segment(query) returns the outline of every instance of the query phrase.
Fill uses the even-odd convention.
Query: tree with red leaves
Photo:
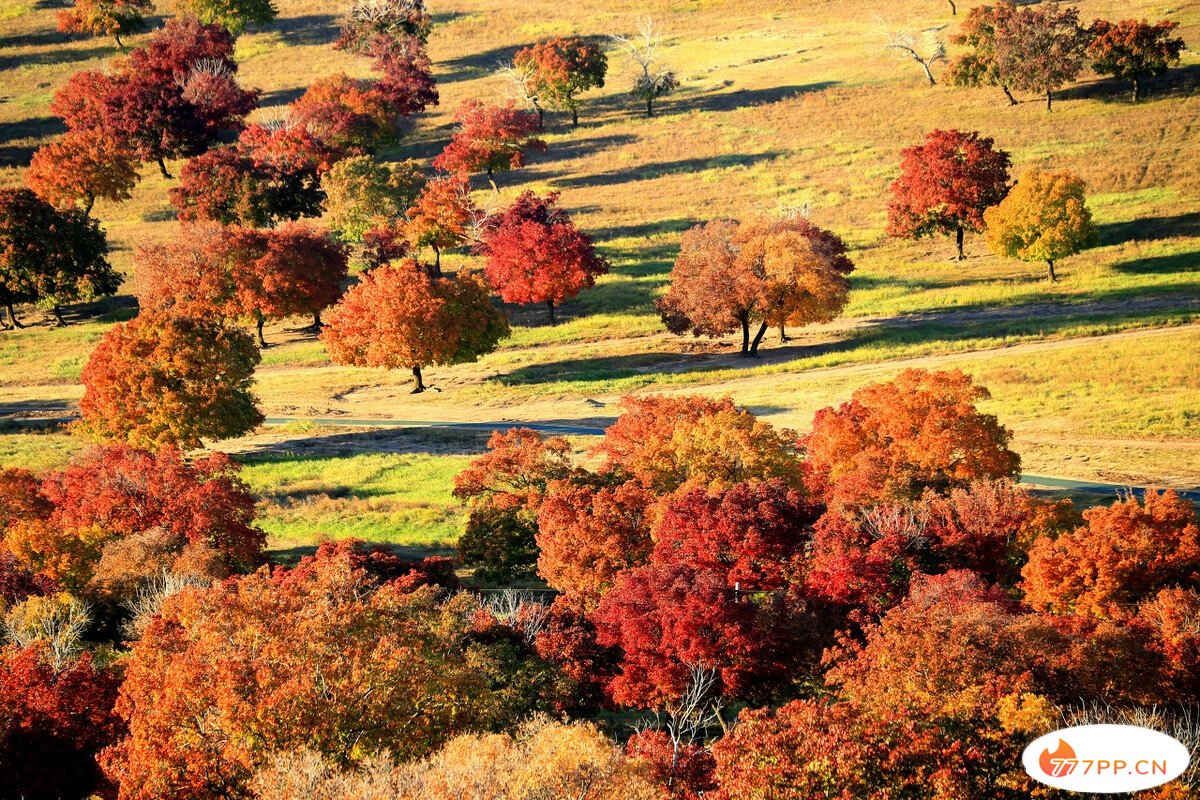
[[[463,103],[455,117],[458,127],[449,143],[433,162],[434,167],[447,172],[461,174],[485,172],[494,190],[498,192],[494,177],[495,172],[504,172],[524,166],[530,151],[544,151],[547,143],[535,137],[539,127],[537,113],[518,109],[511,100],[506,106],[488,106],[476,100],[468,100]]]
[[[86,652],[56,670],[46,656],[44,643],[35,643],[21,649],[11,644],[0,650],[0,758],[0,782],[7,796],[33,798],[111,796],[113,787],[102,775],[96,763],[96,755],[123,735],[123,726],[113,710],[121,678],[116,670],[102,666]]]
[[[124,47],[120,36],[145,30],[146,24],[143,14],[154,11],[153,0],[75,0],[72,8],[59,11],[57,16],[58,30],[67,33],[76,33],[94,36],[113,36],[118,47]]]
[[[1048,111],[1053,109],[1053,93],[1066,84],[1075,81],[1085,64],[1090,35],[1080,24],[1079,9],[1072,7],[1064,9],[1055,1],[1016,9],[1007,18],[999,30],[995,45],[995,57],[997,70],[1013,88],[1037,93],[1045,97]]]
[[[984,212],[1004,199],[1008,191],[1010,157],[1006,151],[994,149],[992,138],[980,137],[978,133],[935,130],[927,136],[924,143],[902,151],[901,174],[891,186],[892,199],[888,207],[888,235],[916,239],[938,233],[955,235],[959,260],[965,259],[963,246],[965,231],[980,232],[984,227]]]
[[[458,733],[504,726],[529,706],[529,698],[514,690],[502,649],[475,639],[472,623],[475,601],[463,593],[443,601],[434,586],[414,589],[403,580],[384,583],[364,569],[355,545],[341,543],[302,560],[294,569],[265,570],[203,590],[184,591],[169,598],[131,651],[116,711],[128,724],[130,734],[100,757],[105,772],[120,785],[119,800],[207,800],[215,795],[230,798],[251,798],[250,777],[277,752],[307,746],[340,766],[351,767],[385,749],[404,761],[424,757]]]
[[[607,57],[599,45],[581,38],[556,37],[519,51],[514,56],[513,66],[528,78],[527,92],[540,102],[535,108],[541,120],[543,113],[540,103],[543,99],[551,106],[571,112],[573,125],[578,126],[578,99],[576,95],[589,89],[603,88],[608,66]]]
[[[1094,21],[1088,31],[1089,38],[1088,55],[1092,61],[1092,69],[1100,74],[1131,82],[1134,103],[1141,99],[1143,79],[1163,74],[1171,66],[1179,63],[1185,43],[1183,39],[1172,35],[1179,25],[1176,21],[1165,20],[1152,24],[1144,20],[1128,19],[1114,23],[1103,20]]]
[[[455,477],[454,495],[468,504],[469,514],[465,530],[457,545],[458,558],[466,565],[476,567],[478,575],[489,580],[508,581],[533,577],[538,557],[538,546],[535,541],[538,529],[538,510],[550,482],[566,478],[573,470],[570,444],[561,437],[544,438],[530,429],[514,428],[505,433],[493,432],[487,444],[487,452],[473,460],[469,466]]]
[[[415,37],[396,39],[380,37],[372,43],[369,51],[375,66],[384,76],[378,80],[377,90],[383,95],[394,112],[402,117],[410,117],[438,104],[440,97],[432,71],[432,65],[423,42]]]
[[[960,371],[928,371],[909,368],[889,382],[867,386],[855,392],[850,401],[835,409],[830,406],[817,412],[811,432],[800,442],[805,454],[806,480],[811,491],[831,508],[848,509],[885,502],[917,499],[927,488],[942,491],[982,478],[1013,478],[1019,473],[1020,457],[1008,448],[1012,433],[999,424],[995,416],[980,413],[975,404],[991,395]]]
[[[678,397],[651,395],[621,399],[622,413],[593,451],[604,458],[600,472],[629,476],[657,495],[667,495],[683,487],[725,489],[745,481],[779,479],[798,489],[803,484],[794,431],[776,428],[745,410],[738,409],[729,398],[715,399],[700,396]]]
[[[537,572],[546,582],[578,606],[591,612],[621,573],[647,562],[652,546],[650,530],[651,506],[659,499],[634,480],[611,486],[567,479],[548,483],[544,498],[536,509]]]
[[[76,73],[56,95],[51,108],[72,130],[95,129],[136,153],[143,162],[157,162],[164,177],[168,177],[165,159],[194,156],[204,151],[224,131],[240,129],[245,116],[256,106],[259,92],[243,90],[234,81],[233,38],[225,29],[186,17],[169,20],[144,47],[134,49],[126,60],[116,63],[112,75],[93,72]]]
[[[654,547],[647,565],[620,574],[593,614],[600,644],[620,646],[623,655],[619,673],[610,684],[613,700],[626,705],[654,706],[680,697],[696,668],[715,671],[717,693],[733,698],[768,693],[772,685],[787,678],[795,667],[805,625],[802,596],[794,592],[814,510],[797,491],[778,481],[740,484],[722,492],[693,491],[670,499],[653,533]]]
[[[250,389],[260,356],[249,334],[209,321],[148,312],[108,330],[90,356],[81,376],[85,391],[79,407],[83,418],[75,426],[87,437],[101,441],[121,441],[155,450],[173,444],[186,449],[199,447],[203,440],[241,436],[263,422]]]
[[[341,152],[302,127],[293,125],[276,128],[252,125],[244,129],[235,145],[214,148],[188,161],[181,171],[179,186],[170,190],[170,198],[182,221],[214,221],[226,225],[238,224],[250,227],[272,227],[281,221],[320,216],[325,196],[321,186],[322,177],[340,157]]]
[[[651,729],[637,732],[627,741],[626,752],[628,757],[647,765],[654,783],[661,787],[666,787],[670,800],[702,800],[718,788],[713,778],[715,762],[709,749],[694,741],[686,742],[677,742],[665,731]]]
[[[34,154],[25,177],[26,184],[37,195],[59,209],[75,208],[80,203],[85,214],[89,214],[97,198],[119,203],[130,198],[130,192],[140,179],[136,154],[100,131],[85,129],[69,132],[59,140],[40,147]]]
[[[741,329],[743,357],[755,356],[768,326],[803,325],[833,320],[848,301],[849,284],[846,276],[855,269],[840,238],[798,216],[775,220],[753,220],[741,223],[719,219],[685,232],[680,253],[672,272],[670,289],[656,304],[669,331],[716,338]],[[751,328],[756,321],[759,325],[752,341]]]
[[[505,211],[488,219],[479,249],[487,258],[485,270],[490,283],[505,302],[546,304],[550,323],[555,324],[555,307],[595,284],[595,279],[609,271],[609,263],[596,252],[590,237],[577,229],[567,212],[556,206],[560,194],[553,192],[541,199],[527,190]]]
[[[8,609],[22,602],[30,596],[44,596],[58,593],[61,589],[56,583],[45,576],[36,573],[26,567],[21,560],[6,550],[0,550],[0,609]],[[6,470],[0,474],[0,491],[3,491],[3,484],[10,470]],[[3,541],[3,531],[0,527],[0,541]]]
[[[290,119],[295,124],[305,128],[317,137],[346,152],[357,153],[370,152],[382,145],[394,142],[398,134],[398,116],[385,95],[374,81],[355,79],[342,73],[315,80],[292,106]]]
[[[1086,525],[1056,538],[1039,538],[1031,548],[1022,586],[1027,604],[1035,608],[1057,613],[1076,613],[1120,620],[1136,614],[1136,603],[1151,599],[1160,589],[1200,589],[1200,526],[1194,505],[1173,492],[1157,493],[1149,490],[1142,501],[1131,496],[1108,507],[1099,506],[1083,512]]]
[[[470,198],[470,187],[466,177],[450,175],[433,179],[426,183],[412,206],[408,211],[405,229],[407,239],[417,248],[429,246],[435,253],[434,274],[441,274],[441,254],[443,250],[467,243],[474,221],[481,214]]]
[[[122,279],[107,260],[108,246],[105,234],[96,221],[77,210],[60,211],[27,189],[0,189],[0,304],[6,306],[12,326],[21,327],[12,306],[19,302],[35,302],[52,308],[60,324],[64,324],[60,306],[65,303],[92,300],[115,293]]]
[[[335,363],[357,366],[412,369],[415,393],[423,392],[422,366],[473,362],[496,347],[497,343],[509,333],[508,321],[493,307],[481,280],[463,270],[451,278],[434,275],[413,259],[398,264],[379,267],[363,276],[358,284],[348,290],[332,309],[321,337]]]

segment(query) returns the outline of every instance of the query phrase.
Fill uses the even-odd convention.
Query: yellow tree
[[[1097,238],[1097,232],[1086,204],[1084,181],[1069,172],[1046,172],[1034,168],[1025,173],[1001,203],[985,212],[986,236],[989,245],[996,254],[1029,262],[1043,261],[1047,263],[1049,280],[1056,281],[1055,262],[1093,245]]]

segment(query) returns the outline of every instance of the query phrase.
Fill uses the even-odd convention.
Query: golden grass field
[[[1200,56],[1194,48],[1135,105],[1125,87],[1089,74],[1062,93],[1052,114],[1034,97],[1010,109],[999,90],[929,86],[915,63],[892,58],[881,49],[884,27],[956,26],[945,1],[909,0],[878,3],[578,0],[430,0],[436,24],[429,43],[443,102],[382,158],[432,158],[449,137],[452,112],[464,98],[503,99],[506,87],[494,69],[521,47],[551,35],[630,33],[639,15],[651,14],[668,36],[660,57],[677,70],[683,86],[648,120],[628,96],[629,64],[613,49],[607,87],[585,95],[578,129],[564,115],[548,114],[548,150],[519,172],[501,176],[501,198],[479,180],[478,203],[498,206],[525,189],[557,190],[581,227],[592,233],[615,268],[596,288],[565,306],[559,326],[546,326],[542,309],[511,309],[514,337],[477,364],[426,371],[439,392],[409,397],[407,375],[333,367],[316,340],[275,324],[259,375],[259,391],[267,416],[340,416],[448,420],[583,420],[613,416],[620,394],[655,390],[725,394],[782,424],[803,430],[814,410],[909,365],[963,368],[993,391],[986,406],[1014,430],[1027,472],[1190,487],[1200,485]],[[667,336],[653,308],[686,227],[709,218],[770,212],[780,204],[810,206],[812,219],[847,239],[858,266],[845,319],[792,334],[785,346],[768,337],[761,361],[737,359],[733,343]],[[996,259],[978,236],[967,237],[969,261],[952,262],[950,241],[899,242],[883,236],[887,191],[902,149],[936,127],[980,130],[1013,154],[1016,172],[1033,165],[1070,169],[1086,178],[1102,244],[1061,264],[1058,284],[1045,282],[1042,267]],[[311,514],[342,526],[370,517],[434,525],[425,543],[453,537],[456,509],[448,493],[448,478],[473,445],[396,447],[396,438],[315,428],[281,435],[277,430],[222,446],[315,458],[311,471],[260,460],[251,467],[281,541],[304,541],[309,528],[288,527],[288,513],[316,497],[329,500]],[[75,70],[98,67],[118,52],[109,40],[71,40],[54,31],[55,0],[2,0],[0,15],[0,184],[17,184],[33,148],[62,130],[48,110],[53,91]],[[278,117],[311,80],[339,70],[367,75],[367,62],[331,49],[343,5],[279,0],[279,20],[238,40],[240,81],[263,90],[262,117]],[[70,408],[82,393],[77,377],[91,347],[111,322],[133,314],[132,300],[122,297],[72,311],[72,326],[0,333],[0,412]],[[170,238],[177,230],[164,179],[148,166],[132,201],[96,205],[120,268],[131,273],[137,244]],[[12,433],[0,440],[0,463],[53,464],[78,445],[61,436]],[[1164,16],[1160,3],[1079,1],[1085,19]],[[1183,2],[1169,12],[1188,44],[1200,49],[1200,2]],[[363,458],[385,459],[383,489],[360,492],[351,478]],[[312,483],[285,504],[269,492]],[[439,475],[440,485],[414,484],[412,474]]]

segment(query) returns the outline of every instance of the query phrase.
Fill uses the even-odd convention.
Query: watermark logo
[[[1173,737],[1147,728],[1125,725],[1086,725],[1055,731],[1038,738],[1028,745],[1023,754],[1023,763],[1029,775],[1043,784],[1070,791],[1096,793],[1124,793],[1152,788],[1178,778],[1188,767],[1191,758],[1188,749]]]

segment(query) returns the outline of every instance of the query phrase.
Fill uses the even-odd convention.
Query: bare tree
[[[549,608],[544,604],[530,591],[510,588],[506,588],[499,592],[489,593],[484,596],[480,605],[502,623],[522,633],[526,641],[532,643],[540,632],[544,630],[549,618]]]
[[[642,17],[636,22],[637,34],[631,37],[616,35],[611,36],[612,41],[622,48],[642,72],[637,76],[630,91],[631,95],[645,102],[647,117],[653,116],[653,104],[656,99],[670,93],[679,86],[679,82],[673,70],[657,63],[657,55],[663,41],[662,29],[649,17]]]
[[[885,41],[883,49],[902,58],[907,57],[920,64],[930,85],[937,85],[931,68],[935,63],[947,61],[946,43],[940,32],[947,26],[940,26],[917,32],[893,28],[885,24],[881,26],[881,34]]]
[[[723,704],[715,691],[717,680],[717,670],[698,664],[691,664],[688,684],[679,698],[656,711],[653,717],[640,719],[633,727],[637,733],[653,730],[660,730],[666,733],[672,744],[671,774],[673,774],[680,758],[686,749],[697,744],[704,746],[709,737],[709,733],[719,727],[723,733],[728,733],[728,728],[723,716]]]
[[[164,569],[159,575],[151,579],[139,588],[133,598],[125,602],[125,607],[132,616],[124,625],[124,633],[131,639],[139,639],[152,618],[161,611],[163,605],[168,598],[188,588],[194,587],[203,588],[210,583],[198,577],[174,573]]]
[[[12,608],[3,620],[3,628],[7,638],[18,647],[23,648],[39,641],[46,643],[51,667],[56,673],[83,651],[83,636],[91,620],[89,609],[83,602],[72,598],[65,602],[59,602],[57,598],[36,598],[33,605],[27,602]]]
[[[544,110],[540,103],[533,77],[534,73],[534,66],[530,64],[519,66],[512,62],[500,62],[497,74],[509,85],[509,95],[528,108],[538,114],[539,122],[539,128],[544,128]]]

